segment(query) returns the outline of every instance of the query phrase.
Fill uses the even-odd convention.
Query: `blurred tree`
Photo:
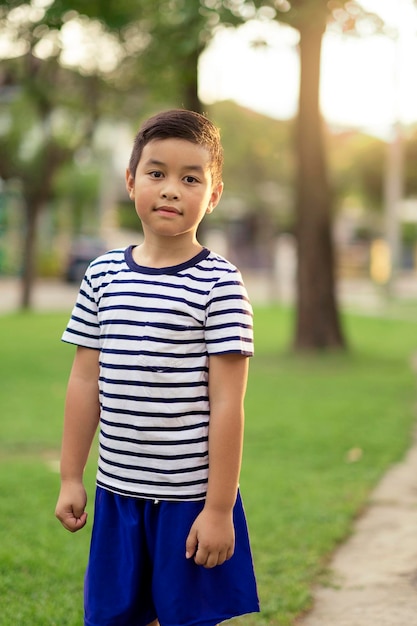
[[[198,94],[198,63],[200,55],[211,40],[220,23],[223,27],[241,24],[247,16],[241,12],[242,2],[227,0],[203,0],[192,2],[181,0],[142,0],[136,3],[125,0],[109,0],[105,3],[101,2],[85,2],[85,0],[55,0],[50,4],[45,16],[45,23],[54,28],[62,28],[69,19],[74,19],[76,13],[102,23],[108,31],[116,35],[123,50],[123,58],[117,68],[118,80],[126,84],[135,84],[140,76],[157,100],[176,104],[185,108],[202,112],[202,106]]]
[[[151,88],[157,99],[195,110],[201,110],[197,89],[198,57],[212,36],[221,18],[231,24],[241,23],[244,17],[239,13],[240,2],[209,0],[194,3],[172,0],[131,2],[127,0],[110,0],[106,3],[62,0],[33,0],[29,3],[16,0],[0,0],[0,30],[9,49],[3,56],[13,60],[6,63],[0,76],[1,98],[6,104],[8,121],[0,131],[2,157],[0,178],[18,177],[21,182],[26,214],[26,239],[24,244],[22,307],[29,308],[35,272],[36,230],[40,212],[50,196],[53,179],[60,165],[70,159],[83,142],[91,137],[100,113],[117,110],[119,115],[133,116],[138,109],[136,100],[132,107],[131,92]],[[81,55],[73,43],[71,51],[73,58],[68,58],[68,41],[72,28],[72,34],[83,35],[87,54]],[[78,113],[73,128],[64,136],[55,134],[64,119],[69,120],[74,111]],[[26,103],[30,115],[23,114],[26,124],[18,122],[20,108],[16,103]],[[104,74],[111,88],[103,98]],[[28,139],[34,137],[36,149],[28,147]],[[13,103],[8,101],[13,90]]]
[[[67,227],[73,238],[82,235],[96,235],[96,228],[99,198],[100,178],[101,173],[98,164],[89,162],[79,164],[73,161],[61,167],[55,178],[53,192],[58,204],[64,205],[65,213],[69,213],[66,219]]]
[[[14,178],[20,181],[24,212],[24,240],[21,271],[22,279],[21,307],[30,308],[32,288],[36,273],[36,254],[37,230],[40,214],[51,198],[54,180],[62,165],[70,161],[82,146],[91,142],[98,121],[103,112],[114,110],[113,90],[101,77],[108,68],[99,66],[102,59],[94,59],[95,64],[81,72],[67,68],[61,64],[62,44],[57,31],[49,28],[43,21],[45,12],[35,0],[31,5],[20,2],[0,1],[0,30],[7,45],[4,49],[0,78],[0,178],[5,180]]]
[[[272,119],[228,101],[211,104],[210,115],[222,130],[222,141],[225,152],[225,161],[223,175],[225,186],[222,202],[210,218],[210,224],[228,232],[228,242],[227,256],[242,269],[258,267],[270,271],[272,282],[275,260],[277,235],[283,232],[293,231],[293,211],[294,161],[291,148],[290,138],[293,128],[293,122]]]
[[[20,181],[24,215],[24,239],[22,248],[23,252],[21,268],[16,268],[22,274],[22,285],[21,304],[22,308],[30,308],[32,287],[36,272],[36,237],[39,215],[49,200],[54,178],[61,165],[70,158],[80,143],[80,137],[85,131],[79,133],[80,119],[64,111],[62,98],[73,83],[72,78],[52,60],[47,63],[41,62],[29,51],[13,63],[13,75],[16,79],[12,102],[0,103],[1,116],[3,123],[0,133],[0,177],[5,180],[16,179]],[[0,79],[0,100],[8,89]]]
[[[266,6],[274,19],[290,25],[299,32],[299,47],[301,74],[295,145],[296,159],[296,229],[298,252],[296,321],[293,344],[296,350],[305,351],[329,348],[344,349],[346,345],[338,311],[335,292],[334,257],[331,222],[333,195],[330,187],[319,101],[321,50],[323,36],[329,22],[337,22],[343,32],[359,32],[363,24],[371,19],[376,23],[377,18],[364,11],[362,7],[353,0],[276,0],[262,1],[254,0],[254,4],[265,12]]]

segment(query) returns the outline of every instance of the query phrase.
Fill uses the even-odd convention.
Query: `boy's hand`
[[[227,560],[231,558],[234,552],[235,536],[232,516],[232,512],[226,513],[204,509],[194,522],[187,538],[186,545],[186,558],[194,558],[195,564],[203,566],[207,568],[212,568],[223,563]]]
[[[85,508],[87,501],[87,497],[85,489],[82,483],[63,483],[62,485],[55,512],[56,516],[64,527],[71,532],[76,532],[85,526],[87,519],[87,514]]]

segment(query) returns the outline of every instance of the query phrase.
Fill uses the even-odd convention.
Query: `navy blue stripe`
[[[204,402],[208,400],[208,395],[201,396],[189,397],[158,397],[154,398],[149,396],[141,396],[135,395],[133,396],[125,394],[110,393],[105,391],[101,391],[101,396],[105,398],[130,401],[133,402],[142,402],[164,404],[187,403]]]
[[[84,291],[85,290],[81,288],[80,290],[80,294],[87,300],[95,304],[96,304],[94,298],[90,297],[88,293]],[[79,303],[76,303],[76,307],[77,305]]]
[[[136,371],[154,373],[155,369],[149,366],[136,365],[133,367],[132,365],[112,364],[101,362],[102,367],[110,370],[131,371],[133,369]],[[208,372],[208,366],[191,367],[187,368],[175,366],[175,372],[187,373],[190,372]],[[139,356],[143,352],[137,351],[124,351],[118,350],[102,349],[101,353],[122,355],[135,356]]]
[[[190,353],[188,352],[183,354],[169,353],[169,359],[182,359],[198,358],[205,357],[207,353],[205,352],[200,352]],[[130,353],[137,356],[154,357],[162,357],[165,359],[168,357],[166,352],[140,350],[135,353]],[[154,366],[156,367],[148,366],[147,365],[148,371],[163,371],[170,368],[163,366],[162,367]],[[193,368],[189,368],[188,370],[184,370],[183,368],[179,369],[175,366],[175,371],[193,371]],[[183,343],[186,345],[186,342]]]
[[[236,335],[234,336],[226,338],[224,337],[215,338],[211,340],[206,340],[207,345],[211,345],[219,343],[228,343],[232,341],[242,342],[246,342],[252,344],[252,342],[251,338],[246,338],[240,335]]]
[[[90,339],[92,339],[95,341],[97,341],[97,335],[91,335],[87,333],[84,333],[78,330],[74,330],[70,328],[67,328],[67,332],[73,335],[75,336],[73,337],[82,337]],[[81,344],[79,345],[84,345],[82,344]]]
[[[163,344],[180,345],[201,344],[202,342],[201,338],[173,339],[169,339],[165,337],[155,337],[147,335],[146,338],[146,342]],[[130,335],[115,333],[103,333],[99,336],[102,340],[111,339],[115,339],[123,341],[135,341],[137,342],[143,339],[143,335],[140,334],[136,335]],[[168,352],[160,353],[151,351],[147,354],[156,354],[159,356],[163,356],[166,358]],[[169,357],[176,356],[175,354],[168,353]],[[178,356],[183,357],[188,355],[176,355]],[[205,354],[204,353],[195,353],[198,354]],[[144,351],[143,354],[148,353]]]
[[[139,412],[131,410],[125,409],[118,409],[111,407],[106,406],[105,409],[106,413],[118,414],[125,415],[129,415],[137,417],[164,418],[168,417],[172,419],[190,416],[195,415],[209,415],[209,411],[199,410],[201,411],[186,411],[179,413],[174,413],[170,412],[168,416],[157,413],[141,411]]]
[[[253,325],[252,323],[248,324],[245,324],[241,322],[237,325],[235,322],[232,322],[228,323],[213,325],[210,324],[209,329],[211,331],[216,330],[220,330],[228,328],[236,329],[236,327],[251,330],[253,329]]]
[[[120,422],[113,422],[103,418],[102,417],[101,422],[107,426],[112,427],[119,427],[133,430],[137,431],[150,432],[182,432],[195,430],[201,428],[207,427],[208,423],[207,421],[200,422],[196,424],[175,426],[163,426],[159,427],[154,425],[149,427],[138,425]]]
[[[128,285],[145,287],[143,286],[153,286],[158,290],[165,288],[176,290],[176,289],[194,294],[203,296],[207,295],[208,291],[195,287],[184,284],[178,284],[174,282],[167,282],[151,280],[126,278],[127,279],[117,279],[106,283],[102,281],[101,286],[106,286],[111,283],[113,285]],[[195,283],[199,285],[200,281],[194,276],[193,278]],[[113,274],[120,274],[119,270]],[[134,290],[133,289],[133,293],[139,293]],[[148,291],[145,295],[150,295]],[[180,279],[184,279],[182,275]]]
[[[138,387],[171,389],[201,387],[208,387],[208,383],[205,381],[198,381],[182,383],[180,382],[171,383],[167,382],[159,382],[140,380],[136,379],[134,380],[116,379],[100,376],[98,381],[109,384]],[[125,369],[131,370],[131,368],[125,365]]]
[[[205,306],[199,304],[194,301],[191,301],[185,298],[176,297],[173,295],[167,295],[159,293],[154,294],[145,292],[144,293],[138,292],[120,291],[115,292],[106,292],[102,294],[102,299],[107,298],[132,296],[138,297],[142,297],[147,299],[164,300],[170,303],[175,302],[179,302],[184,303],[198,309],[204,310]],[[159,311],[164,311],[164,309],[160,307],[152,310]],[[141,310],[147,310],[146,308]]]
[[[210,317],[214,317],[219,315],[223,316],[226,314],[239,314],[247,316],[252,319],[252,315],[248,310],[244,309],[233,308],[228,308],[218,311],[210,312],[208,316],[210,319]],[[240,324],[236,324],[237,327]]]
[[[157,481],[141,480],[140,483],[144,485],[148,485],[166,487],[183,487],[196,485],[203,484],[208,481],[201,480],[187,481],[182,481],[173,483],[172,481]],[[99,467],[99,472],[105,476],[118,480],[121,478],[117,475],[104,471],[102,467]],[[122,481],[129,483],[138,484],[137,478],[130,478],[123,475]],[[162,500],[162,496],[157,496],[160,497]],[[107,490],[109,488],[106,486]]]
[[[99,327],[99,325],[95,322],[90,322],[79,317],[77,317],[74,313],[71,317],[71,319],[83,325],[88,327],[92,327],[98,329]]]
[[[150,330],[155,329],[162,330],[166,330],[178,332],[201,332],[203,326],[201,322],[199,326],[193,326],[181,324],[154,322],[141,321],[124,319],[116,318],[118,319],[107,319],[103,321],[102,325],[119,325],[133,326],[141,328],[145,328]]]
[[[195,473],[195,466],[190,467],[173,469],[151,468],[148,466],[135,465],[113,461],[108,460],[100,454],[99,458],[108,465],[119,468],[140,471],[146,473],[166,475],[177,475]],[[199,470],[204,470],[208,469],[208,464],[206,464],[199,466]],[[150,459],[154,457],[148,457]]]

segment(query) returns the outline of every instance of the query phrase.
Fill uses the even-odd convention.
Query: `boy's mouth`
[[[159,213],[163,214],[174,215],[181,215],[182,213],[179,209],[173,206],[165,205],[161,205],[163,206],[156,207],[154,210]]]

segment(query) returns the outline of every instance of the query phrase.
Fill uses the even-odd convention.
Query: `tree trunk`
[[[198,95],[198,65],[199,57],[202,51],[201,49],[195,49],[184,60],[184,69],[183,74],[184,86],[183,90],[184,96],[184,107],[189,110],[199,113],[203,113],[203,107]]]
[[[300,55],[301,67],[300,92],[296,142],[297,170],[296,203],[296,229],[298,253],[297,282],[297,304],[294,348],[299,351],[311,351],[329,348],[346,348],[338,314],[335,291],[334,255],[332,238],[331,217],[332,201],[326,166],[323,131],[319,100],[321,45],[326,23],[324,14],[323,19],[311,20],[300,25]]]
[[[36,252],[37,230],[38,220],[41,206],[33,203],[26,199],[25,212],[26,217],[25,222],[26,229],[24,237],[23,248],[22,274],[21,285],[21,309],[26,310],[30,309],[32,305],[33,288],[36,276]]]

